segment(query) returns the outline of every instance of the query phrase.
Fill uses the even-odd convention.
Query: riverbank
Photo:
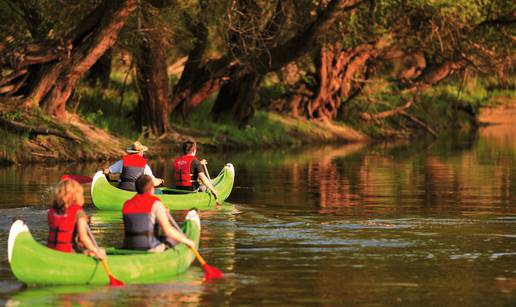
[[[499,120],[513,121],[513,115],[507,114],[507,108],[515,108],[516,102],[513,94],[493,96],[487,93],[481,94],[478,89],[461,92],[460,106],[469,105],[472,111],[468,113],[454,108],[450,101],[457,103],[457,89],[449,86],[440,88],[420,98],[418,105],[413,107],[411,119],[406,116],[393,116],[382,121],[362,121],[357,114],[372,111],[363,107],[367,103],[353,102],[345,109],[346,123],[339,121],[308,120],[304,118],[258,110],[246,126],[233,123],[216,123],[211,120],[210,113],[212,102],[207,101],[190,112],[186,120],[180,117],[171,117],[170,131],[159,137],[144,137],[144,133],[140,133],[130,117],[136,104],[136,96],[131,92],[124,103],[120,100],[120,92],[115,88],[102,91],[84,85],[78,89],[77,96],[82,98],[69,107],[67,120],[61,122],[48,117],[38,110],[26,111],[0,106],[0,136],[3,140],[0,146],[0,164],[77,161],[100,161],[116,159],[122,155],[124,148],[137,139],[150,146],[149,156],[160,156],[179,152],[180,144],[187,139],[195,139],[203,152],[226,150],[257,149],[326,144],[365,143],[398,139],[420,139],[424,137],[436,137],[441,133],[451,130],[468,131],[494,124]],[[391,97],[389,108],[394,110],[399,103],[399,98]],[[488,112],[496,112],[490,117],[485,117]],[[421,123],[417,124],[414,119],[418,119]],[[479,118],[477,111],[482,110]],[[382,112],[381,108],[374,113]]]
[[[497,106],[483,108],[478,119],[482,125],[479,131],[480,136],[497,144],[499,148],[503,148],[512,151],[516,148],[516,103],[515,99],[502,98]]]
[[[28,112],[18,109],[7,109],[3,107],[0,111],[0,137],[2,141],[0,145],[0,164],[67,161],[90,161],[107,159],[122,154],[121,148],[124,140],[111,134],[106,131],[86,122],[76,114],[69,114],[65,122],[56,121],[44,115],[40,112]]]
[[[100,161],[118,158],[124,153],[123,149],[135,139],[139,139],[150,147],[149,156],[158,156],[178,151],[182,142],[188,139],[195,139],[204,152],[233,149],[266,148],[284,146],[300,146],[310,144],[328,144],[358,142],[366,142],[370,139],[364,134],[342,124],[319,121],[313,121],[270,113],[259,112],[249,125],[241,128],[202,121],[193,126],[182,124],[172,126],[169,132],[157,138],[145,138],[140,135],[132,136],[116,135],[91,123],[76,113],[68,113],[68,118],[63,122],[56,121],[38,112],[26,112],[18,109],[10,110],[3,108],[0,112],[0,136],[3,140],[0,146],[0,164],[78,161]]]

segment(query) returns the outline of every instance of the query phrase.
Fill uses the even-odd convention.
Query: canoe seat
[[[106,247],[106,254],[109,255],[125,255],[144,254],[152,254],[147,251],[143,250],[139,250],[121,249],[112,247],[108,247],[107,249]]]
[[[172,188],[163,187],[165,188],[157,188],[160,189],[163,193],[164,194],[184,194],[197,193],[192,191],[186,190],[184,190]]]

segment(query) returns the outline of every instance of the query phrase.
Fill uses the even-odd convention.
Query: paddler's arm
[[[112,173],[115,174],[121,173],[123,168],[123,161],[121,160],[119,160],[112,165],[107,168],[106,167],[103,171],[105,175]]]
[[[88,234],[87,227],[89,227],[87,223],[87,218],[88,217],[84,216],[78,219],[77,224],[78,233],[80,242],[99,259],[105,259],[106,257],[105,251],[102,249],[98,249],[96,248]]]
[[[149,176],[151,177],[153,181],[153,185],[156,187],[164,183],[164,179],[158,178],[157,178],[153,175],[152,171],[148,165],[146,165],[144,169],[144,174]]]
[[[183,243],[192,248],[195,248],[195,243],[177,230],[172,226],[169,220],[165,210],[168,210],[160,202],[156,202],[153,206],[158,206],[156,212],[157,220],[166,236],[170,239]]]
[[[199,172],[198,177],[202,184],[204,184],[211,192],[214,196],[216,198],[218,197],[216,189],[214,187],[211,182],[207,177],[204,172]]]

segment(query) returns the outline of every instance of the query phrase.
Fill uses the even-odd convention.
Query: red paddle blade
[[[109,282],[110,286],[123,286],[124,284],[123,282],[117,279],[111,275],[109,275]]]
[[[205,273],[204,277],[206,278],[204,279],[216,279],[221,278],[223,277],[223,273],[217,268],[209,265],[208,264],[204,264],[203,267]]]
[[[71,179],[76,181],[80,183],[80,184],[89,183],[92,181],[92,177],[88,176],[71,174],[66,174],[62,176],[60,180],[61,182],[65,180],[69,180]]]

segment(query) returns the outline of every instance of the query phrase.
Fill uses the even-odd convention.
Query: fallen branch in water
[[[403,116],[407,119],[411,121],[416,124],[422,128],[430,134],[436,139],[437,138],[437,134],[436,133],[432,128],[422,121],[416,117],[404,111],[402,111],[398,113]]]
[[[386,111],[375,114],[371,114],[366,112],[361,113],[360,115],[363,120],[371,121],[377,121],[397,114],[401,114],[405,110],[411,106],[413,102],[413,98],[410,98],[403,106],[395,108],[391,110]]]

